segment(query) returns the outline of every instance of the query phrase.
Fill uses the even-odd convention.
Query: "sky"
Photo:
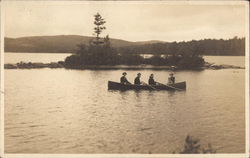
[[[105,25],[107,29],[103,32],[101,36],[108,34],[112,38],[134,41],[160,40],[163,41],[181,41],[196,40],[208,38],[225,39],[231,38],[235,36],[244,37],[246,28],[246,3],[242,2],[233,2],[227,1],[219,3],[208,3],[184,1],[175,2],[167,1],[159,1],[155,2],[149,1],[119,1],[49,1],[5,1],[4,6],[4,29],[5,37],[42,36],[45,35],[74,35],[93,36],[93,15],[99,12],[106,21]]]

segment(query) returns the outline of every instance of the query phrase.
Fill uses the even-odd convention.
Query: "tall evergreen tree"
[[[102,44],[103,44],[103,41],[100,40],[100,34],[103,33],[101,32],[107,28],[103,25],[106,23],[106,22],[99,13],[98,13],[94,15],[94,22],[95,26],[94,28],[95,40],[92,42],[97,45]]]

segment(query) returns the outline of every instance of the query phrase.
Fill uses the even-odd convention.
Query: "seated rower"
[[[123,75],[120,79],[120,83],[125,84],[131,84],[127,79],[126,77],[127,73],[126,72],[122,72],[124,73],[121,75]]]
[[[154,77],[154,75],[152,73],[149,78],[148,83],[150,85],[156,85],[157,82],[155,82]]]
[[[170,73],[170,75],[168,79],[168,84],[174,84],[175,82],[175,78],[173,73]]]
[[[139,85],[143,83],[140,81],[141,73],[138,73],[136,78],[134,80],[134,84],[135,84]]]

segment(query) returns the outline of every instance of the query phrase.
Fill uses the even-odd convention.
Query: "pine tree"
[[[94,22],[95,26],[94,28],[95,40],[92,42],[97,45],[101,44],[105,43],[104,42],[100,40],[100,34],[103,33],[101,32],[107,28],[103,25],[106,23],[106,22],[99,13],[98,13],[94,15]]]

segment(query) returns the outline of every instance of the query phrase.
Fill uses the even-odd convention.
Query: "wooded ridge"
[[[110,41],[111,45],[121,53],[144,54],[169,54],[198,53],[202,55],[224,55],[241,56],[245,55],[245,38],[234,37],[230,39],[209,39],[197,40],[178,42],[167,42],[154,40],[150,41],[145,41],[133,42],[119,39],[115,39],[111,38]],[[61,53],[74,53],[77,49],[77,44],[84,44],[88,45],[89,41],[93,39],[93,37],[86,36],[72,35],[58,35],[56,36],[35,36],[15,38],[5,38],[5,52],[32,52]]]

